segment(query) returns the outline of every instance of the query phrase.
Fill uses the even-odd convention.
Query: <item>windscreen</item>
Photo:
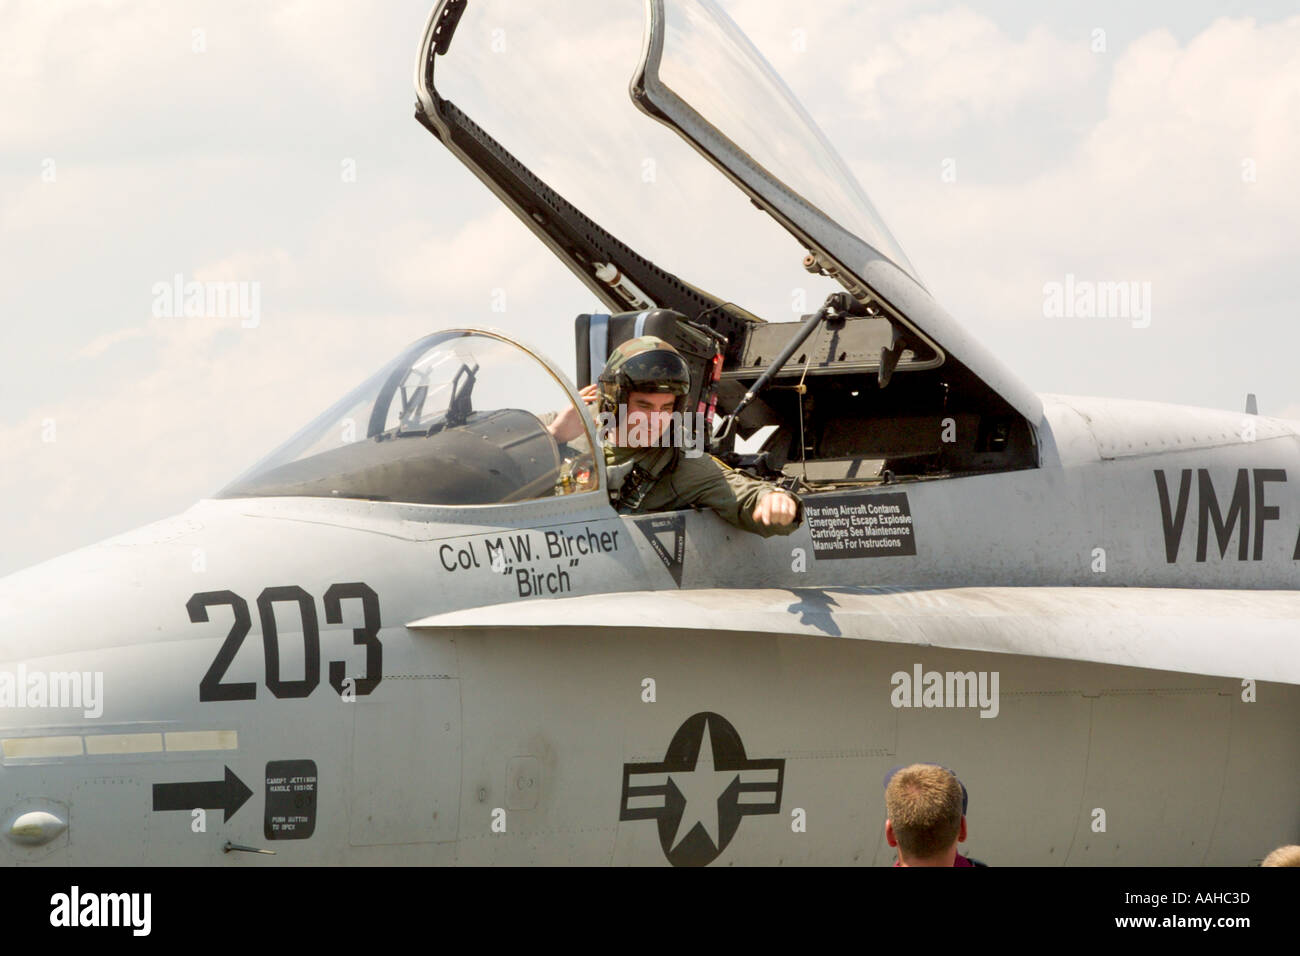
[[[349,498],[458,506],[507,503],[595,490],[598,472],[590,458],[589,429],[564,388],[544,364],[510,340],[485,333],[459,331],[434,334],[414,344],[221,492],[218,497],[296,496]],[[580,433],[585,438],[581,443],[568,436]]]
[[[914,268],[851,172],[803,106],[731,18],[712,0],[663,0],[664,35],[658,79],[766,171],[833,222],[872,246],[919,282]]]

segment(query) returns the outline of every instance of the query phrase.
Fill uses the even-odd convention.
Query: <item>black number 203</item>
[[[267,687],[276,698],[306,698],[319,685],[321,660],[319,627],[314,600],[302,587],[282,586],[263,589],[256,602],[262,633]],[[247,602],[230,590],[195,593],[186,604],[191,623],[209,622],[208,608],[229,605],[233,614],[232,626],[212,663],[199,684],[199,701],[252,700],[257,695],[254,682],[222,683],[222,679],[234,659],[251,627],[251,618]],[[353,644],[366,647],[366,674],[352,681],[356,695],[370,694],[382,679],[382,645],[378,636],[381,625],[378,598],[374,590],[362,582],[333,584],[324,596],[326,623],[342,624],[342,602],[351,599],[362,601],[364,625],[353,629]],[[305,668],[303,679],[285,680],[280,677],[279,640],[274,611],[275,603],[296,604],[302,622]],[[341,697],[345,694],[346,666],[344,661],[330,661],[328,671],[329,683]]]

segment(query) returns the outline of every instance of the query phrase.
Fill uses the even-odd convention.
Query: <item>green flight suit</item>
[[[768,492],[778,490],[775,486],[737,471],[711,455],[687,456],[682,447],[625,448],[604,444],[604,454],[614,491],[618,488],[618,473],[628,469],[617,467],[631,459],[650,471],[660,464],[660,456],[672,455],[664,464],[657,481],[637,508],[627,513],[639,514],[680,509],[695,506],[710,508],[722,518],[737,528],[766,537],[791,534],[802,524],[804,511],[803,501],[795,493],[785,490],[796,502],[795,520],[787,525],[766,525],[753,521],[752,514],[762,497]],[[585,435],[568,441],[569,454],[585,455],[589,447]],[[558,413],[552,412],[539,416],[543,425],[550,425]]]
[[[661,455],[672,455],[656,482],[636,509],[630,513],[641,514],[696,506],[709,508],[735,527],[766,537],[790,534],[800,526],[803,518],[803,504],[797,495],[787,491],[797,504],[795,520],[787,525],[767,525],[754,521],[752,514],[765,494],[777,490],[775,486],[737,471],[711,455],[687,456],[682,448],[656,448],[638,449],[621,448],[605,445],[606,467],[614,467],[630,458],[652,472]]]

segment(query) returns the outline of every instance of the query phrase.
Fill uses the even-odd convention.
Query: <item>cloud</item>
[[[149,145],[211,149],[212,129],[223,128],[232,132],[231,146],[244,150],[275,139],[259,134],[287,120],[262,85],[268,82],[309,95],[337,112],[367,101],[399,75],[406,88],[428,2],[419,0],[365,7],[346,0],[192,0],[185,4],[110,2],[103,0],[13,0],[0,6],[0,80],[7,92],[5,110],[0,112],[0,148],[57,155],[93,136],[102,150],[137,151],[141,145],[140,134],[147,132]]]
[[[1105,114],[1083,132],[1078,148],[1023,180],[999,181],[958,153],[956,183],[941,182],[938,162],[914,169],[859,161],[858,169],[865,179],[890,178],[909,201],[899,214],[904,242],[919,266],[950,298],[972,303],[984,315],[1014,322],[1034,317],[1041,284],[1070,272],[1093,279],[1145,279],[1157,284],[1164,322],[1193,323],[1210,282],[1220,291],[1235,288],[1248,298],[1257,291],[1259,272],[1276,274],[1295,253],[1300,200],[1291,171],[1300,167],[1300,90],[1300,18],[1267,25],[1218,19],[1183,47],[1165,30],[1141,36],[1117,56],[1107,92]],[[1010,135],[1029,140],[1034,130],[1020,125]]]
[[[28,561],[13,553],[0,554],[0,572],[183,509],[199,497],[217,490],[427,329],[419,315],[373,316],[382,333],[367,332],[349,315],[281,312],[255,329],[241,329],[238,319],[151,319],[144,327],[122,331],[120,338],[145,338],[153,344],[156,360],[138,377],[88,395],[75,394],[45,405],[16,422],[0,424],[0,499],[24,506],[4,509],[4,540],[23,543]],[[105,337],[82,350],[103,353],[112,343]]]
[[[195,267],[192,277],[199,281],[262,281],[272,283],[283,289],[291,289],[300,283],[299,271],[300,265],[283,248],[264,248],[252,250],[242,250]]]
[[[977,124],[1003,120],[1020,108],[1051,101],[1085,85],[1096,71],[1096,61],[1083,38],[1061,39],[1044,26],[1031,27],[1023,39],[1012,38],[990,19],[961,6],[951,10],[905,19],[872,44],[869,55],[848,67],[847,94],[858,103],[861,119],[880,126],[886,119],[891,135],[926,137],[949,134]]]
[[[933,2],[913,0],[865,5],[808,4],[791,16],[773,17],[767,0],[733,0],[725,7],[780,75],[800,92],[800,99],[817,115],[833,119],[828,129],[850,120],[890,140],[931,140],[1009,117],[1018,110],[1042,106],[1085,87],[1098,71],[1097,58],[1090,52],[1087,36],[1060,36],[1044,24],[1030,26],[1022,37],[1012,36],[990,17],[960,5],[937,11]],[[841,142],[842,134],[837,129],[831,139]]]
[[[524,300],[555,276],[555,259],[512,212],[500,206],[485,215],[465,224],[449,235],[444,225],[422,221],[409,221],[394,229],[386,230],[380,240],[379,275],[393,293],[413,301],[476,303],[488,308],[496,289],[504,290],[509,298]]]
[[[74,353],[74,357],[80,359],[89,359],[98,358],[114,346],[123,342],[141,339],[147,337],[148,331],[144,326],[134,326],[115,330],[96,337],[90,342]]]

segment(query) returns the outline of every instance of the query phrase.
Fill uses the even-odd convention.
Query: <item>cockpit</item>
[[[217,497],[294,496],[348,498],[450,506],[502,504],[595,490],[599,474],[585,450],[595,446],[590,440],[558,443],[547,426],[562,409],[574,407],[568,390],[546,362],[505,337],[485,331],[459,330],[436,333],[419,340],[222,491]]]

